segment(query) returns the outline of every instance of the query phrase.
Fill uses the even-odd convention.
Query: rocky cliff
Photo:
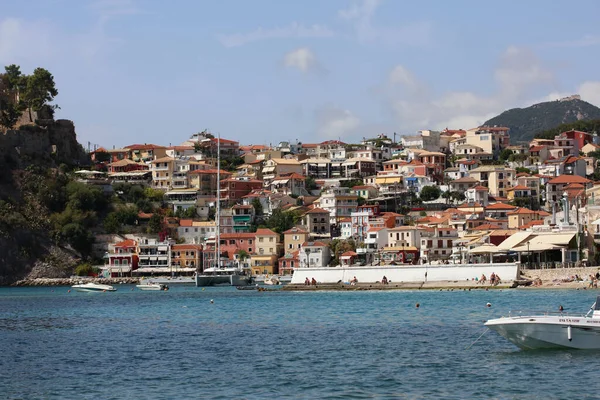
[[[62,277],[70,274],[77,260],[77,254],[69,248],[58,245],[50,236],[48,228],[49,210],[43,206],[44,199],[31,190],[32,182],[51,180],[53,175],[51,171],[55,170],[62,164],[69,166],[88,164],[89,159],[82,146],[78,143],[73,121],[45,119],[37,120],[37,124],[21,125],[18,129],[0,132],[0,285],[7,285],[26,277],[33,271],[36,276]],[[51,191],[44,196],[52,196]]]

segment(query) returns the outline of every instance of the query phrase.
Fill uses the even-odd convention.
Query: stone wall
[[[569,278],[577,274],[585,280],[590,274],[594,275],[600,271],[600,267],[596,266],[597,267],[577,268],[569,268],[547,269],[541,269],[531,270],[525,269],[521,271],[521,275],[523,278],[534,279],[538,278],[545,282],[550,282],[556,279],[559,280]]]
[[[89,164],[88,157],[83,148],[78,142],[73,122],[68,120],[43,120],[44,126],[34,125],[23,125],[17,130],[9,130],[4,133],[0,133],[0,166],[12,169],[22,167],[32,162],[45,162],[58,164],[62,163],[71,164]]]

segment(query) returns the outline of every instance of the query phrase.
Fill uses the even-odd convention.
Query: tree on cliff
[[[33,74],[26,77],[26,85],[22,95],[22,103],[28,108],[29,112],[30,121],[33,122],[31,111],[39,111],[50,102],[58,95],[53,76],[50,72],[42,68],[36,68],[33,73]],[[49,106],[51,110],[58,108],[57,104],[56,105]]]

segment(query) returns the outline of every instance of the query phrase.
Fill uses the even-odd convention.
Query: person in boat
[[[311,281],[311,285],[315,285],[316,287],[317,283],[317,282],[315,278],[313,277]]]

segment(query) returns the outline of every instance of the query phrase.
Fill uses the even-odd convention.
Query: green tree
[[[159,233],[162,229],[162,220],[161,216],[157,213],[154,213],[150,219],[149,220],[147,228],[147,232],[151,234],[155,234]]]
[[[306,190],[310,191],[318,189],[318,185],[317,185],[315,180],[314,177],[310,176],[307,176],[305,180],[305,186]]]
[[[504,149],[500,152],[499,156],[499,160],[503,162],[507,160],[513,155],[513,151],[509,149]]]
[[[38,111],[54,99],[58,94],[52,74],[44,68],[36,68],[33,73],[33,74],[26,77],[26,84],[21,99],[22,102],[29,111],[30,122],[34,122],[30,111]],[[49,107],[52,109],[58,108],[58,106],[54,105]]]
[[[103,222],[103,227],[105,232],[108,233],[119,233],[121,229],[121,222],[120,222],[116,212],[110,212],[106,217]]]
[[[254,207],[255,213],[258,216],[262,216],[264,211],[263,208],[262,204],[258,198],[254,198],[251,205]]]
[[[360,186],[364,184],[362,179],[348,179],[350,180],[346,180],[340,181],[340,185],[343,187],[346,187],[351,188],[355,186]]]
[[[0,97],[0,125],[8,129],[13,129],[16,124],[22,113],[17,104],[11,102],[6,99]]]
[[[441,194],[441,189],[437,186],[426,186],[421,189],[420,195],[420,199],[423,201],[431,201],[435,200],[439,198]]]
[[[281,234],[283,232],[291,228],[298,223],[301,217],[299,213],[295,211],[283,211],[279,209],[275,209],[270,218],[265,221],[265,226],[274,231]]]

